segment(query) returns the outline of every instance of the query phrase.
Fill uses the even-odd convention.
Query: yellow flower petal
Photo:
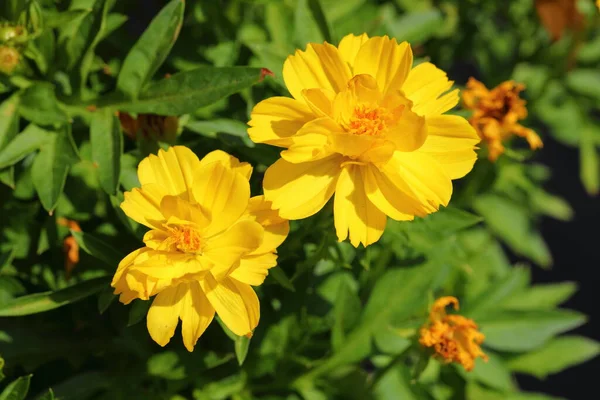
[[[162,186],[155,184],[146,184],[140,189],[135,187],[132,191],[124,193],[124,200],[120,206],[126,215],[137,222],[151,228],[161,229],[165,219],[160,210],[160,204],[163,198],[167,193]]]
[[[168,280],[169,281],[182,278],[188,275],[192,275],[202,273],[211,268],[211,265],[201,258],[192,254],[158,251],[152,250],[147,253],[148,257],[145,261],[133,264],[130,268],[130,272],[137,271],[151,278]]]
[[[332,196],[335,189],[335,183],[340,171],[341,156],[333,156],[316,161],[297,164],[293,164],[281,159],[276,162],[267,169],[263,183],[266,200],[273,201],[273,208],[279,210],[281,217],[289,219],[298,219],[305,218],[318,212]]]
[[[340,42],[338,46],[339,53],[345,62],[349,64],[351,68],[353,67],[356,57],[360,48],[369,38],[367,34],[363,33],[362,35],[358,36],[351,34],[345,36]]]
[[[207,274],[206,278],[200,281],[203,291],[221,319],[230,330],[235,334],[239,336],[243,336],[251,334],[259,322],[260,314],[259,301],[253,289],[248,285],[239,282],[231,278],[226,278],[219,282],[211,275]]]
[[[157,184],[163,188],[166,193],[175,196],[183,194],[186,199],[188,192],[192,185],[194,173],[198,168],[200,164],[197,156],[189,149],[183,146],[174,146],[165,151],[160,149],[157,156],[151,155],[140,162],[138,169],[138,177],[142,186],[153,183]]]
[[[268,252],[273,252],[286,238],[289,232],[289,224],[288,220],[281,218],[277,210],[273,210],[271,202],[265,200],[264,196],[255,196],[250,199],[247,212],[247,218],[255,221],[261,225],[264,230],[264,234],[262,242],[260,246],[250,254],[260,254]]]
[[[428,135],[427,139],[419,151],[426,153],[437,161],[451,179],[458,179],[470,172],[477,158],[476,150],[476,144],[481,140],[473,128],[463,117],[448,115],[441,115],[427,118]]]
[[[386,215],[370,202],[365,192],[365,186],[360,169],[362,167],[355,165],[348,165],[342,169],[340,176],[337,182],[334,203],[334,210],[335,226],[339,242],[347,238],[349,233],[351,244],[356,247],[362,242],[365,247],[379,240],[385,228],[386,222]]]
[[[397,150],[404,152],[414,151],[422,146],[426,139],[428,134],[425,118],[412,111],[412,102],[400,95],[397,94],[387,95],[382,104],[390,109],[396,109],[403,106],[400,118],[394,124],[390,126],[385,138],[393,142]]]
[[[288,147],[291,143],[290,137],[300,130],[305,123],[315,118],[315,115],[307,105],[300,101],[285,97],[272,97],[258,103],[253,109],[251,113],[251,119],[248,123],[250,127],[248,131],[250,139],[257,143],[264,143],[282,147]]]
[[[458,89],[445,94],[453,85],[453,81],[448,80],[446,73],[428,62],[424,62],[411,70],[402,88],[404,93],[414,104],[413,111],[420,115],[427,116],[440,115],[454,107],[459,102]]]
[[[259,223],[248,220],[243,220],[238,222],[226,231],[210,239],[203,249],[203,255],[212,261],[215,265],[211,268],[211,272],[218,281],[222,280],[229,273],[231,268],[238,262],[242,256],[256,250],[261,244],[263,240],[264,232],[262,227]]]
[[[370,201],[374,204],[383,212],[391,218],[400,221],[413,220],[415,216],[424,216],[430,212],[434,211],[434,208],[427,204],[423,204],[418,200],[416,195],[399,174],[383,174],[376,166],[368,165],[363,170],[363,177],[365,184],[365,190]]]
[[[360,48],[356,56],[354,63],[354,75],[365,74],[370,75],[376,79],[378,87],[383,94],[400,89],[409,74],[413,61],[412,51],[409,44],[405,42],[398,44],[395,38],[385,37],[373,37],[367,40]]]
[[[318,88],[314,88],[310,89],[303,89],[302,94],[306,103],[317,117],[323,117],[332,115],[332,104],[334,100],[335,96],[335,92],[331,90],[324,89]]]
[[[164,290],[155,297],[149,310],[147,316],[147,327],[151,337],[155,342],[164,347],[170,340],[174,334],[178,321],[182,304],[188,288],[187,284],[183,283],[174,287],[170,287]]]
[[[283,70],[283,77],[287,88],[294,98],[300,101],[304,101],[302,94],[303,89],[319,88],[331,90],[337,93],[345,88],[348,81],[351,77],[351,73],[349,67],[340,56],[337,48],[328,43],[320,44],[310,43],[307,47],[306,51],[297,50],[295,55],[288,57],[284,63]]]
[[[421,152],[409,152],[405,153],[397,152],[386,165],[382,167],[382,171],[391,181],[398,182],[401,178],[411,190],[415,194],[417,199],[431,212],[439,210],[439,205],[447,206],[452,193],[452,183],[442,167],[430,156]]]
[[[252,173],[252,167],[249,163],[245,162],[241,162],[236,158],[225,152],[221,150],[216,150],[207,154],[200,162],[200,166],[204,166],[209,164],[213,162],[220,162],[229,169],[236,171],[249,180]]]
[[[194,198],[202,207],[205,212],[210,213],[210,223],[203,233],[205,237],[209,237],[222,231],[229,227],[243,214],[247,207],[250,195],[249,182],[240,174],[226,167],[221,162],[215,162],[201,167],[196,171],[192,190]]]
[[[269,269],[277,265],[277,255],[273,253],[266,253],[264,254],[244,256],[240,261],[239,266],[232,271],[230,277],[235,279],[243,283],[254,286],[258,286],[262,284],[268,274],[268,269]]]
[[[301,163],[309,161],[315,161],[330,156],[332,152],[328,145],[329,135],[333,132],[339,132],[345,134],[341,127],[328,117],[324,117],[308,122],[292,139],[292,144],[288,149],[281,152],[281,157],[285,160],[291,163]]]
[[[197,225],[201,229],[207,226],[210,222],[210,220],[201,206],[197,204],[193,204],[178,197],[172,196],[165,196],[162,200],[160,205],[161,209],[161,212],[167,220],[174,218],[183,221],[187,223],[191,222]]]
[[[208,300],[197,281],[192,281],[186,284],[179,284],[188,286],[180,311],[180,318],[182,322],[182,335],[184,344],[187,350],[192,352],[197,341],[212,321],[214,317],[215,311],[211,304]]]

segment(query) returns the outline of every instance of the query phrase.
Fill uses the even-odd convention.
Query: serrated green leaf
[[[123,153],[123,136],[119,119],[108,109],[97,110],[92,120],[90,130],[90,137],[92,152],[92,160],[97,164],[100,184],[104,191],[111,195],[115,195],[119,184],[121,169],[121,157]]]
[[[110,283],[110,277],[100,277],[85,281],[61,290],[33,294],[16,298],[0,307],[0,317],[15,317],[40,313],[58,308],[81,300],[105,288]]]
[[[70,125],[65,125],[59,130],[51,134],[51,139],[42,145],[39,152],[33,162],[31,169],[31,176],[32,182],[44,207],[48,212],[52,212],[56,206],[59,198],[63,191],[66,180],[70,167],[77,159],[77,154],[75,153],[73,140],[71,136]]]
[[[551,309],[556,307],[572,296],[577,291],[577,284],[574,282],[562,282],[560,283],[535,285],[521,292],[512,294],[501,306],[503,309],[520,310],[536,310]]]
[[[494,315],[493,319],[487,320],[483,317],[477,321],[485,338],[484,345],[497,350],[511,352],[523,352],[532,350],[543,346],[549,339],[558,334],[580,326],[587,320],[583,314],[568,310],[545,310],[543,311],[516,312]]]
[[[535,351],[518,356],[510,360],[508,364],[511,369],[517,372],[529,374],[537,377],[541,379],[575,365],[580,364],[597,356],[600,352],[600,344],[594,340],[578,336],[563,336],[552,339],[543,347]]]
[[[243,336],[237,336],[234,342],[234,347],[237,360],[239,366],[242,366],[247,356],[251,339],[247,337]]]
[[[31,124],[26,127],[24,131],[14,137],[0,152],[0,168],[4,168],[13,165],[21,160],[29,154],[41,147],[52,139],[52,134],[49,132],[33,124]]]
[[[456,369],[463,378],[468,381],[473,380],[477,381],[489,387],[503,392],[507,392],[515,390],[516,386],[510,371],[507,367],[503,359],[497,355],[490,352],[486,351],[488,358],[487,362],[480,358],[475,359],[475,366],[472,371],[467,371],[461,366],[457,364],[455,366]]]
[[[29,375],[18,378],[9,384],[0,395],[0,400],[25,400],[29,390],[30,382],[32,375]]]
[[[109,266],[115,269],[124,256],[117,251],[111,246],[100,239],[89,233],[71,230],[71,233],[79,245],[85,252],[98,259],[104,262]]]
[[[148,300],[144,300],[136,299],[131,304],[129,311],[128,321],[127,326],[129,327],[134,325],[142,321],[147,315],[151,305],[152,305],[152,301]]]
[[[36,124],[44,126],[67,123],[69,119],[66,113],[60,107],[55,94],[55,87],[50,83],[44,82],[40,82],[31,86],[24,91],[21,98],[21,103],[19,107],[20,114],[26,119]]]
[[[237,67],[201,67],[196,69],[178,73],[159,81],[148,84],[138,97],[137,101],[131,101],[120,98],[108,98],[98,104],[122,111],[138,113],[150,113],[167,116],[172,115],[180,115],[193,112],[200,108],[211,104],[222,98],[233,94],[260,82],[268,71],[259,68]]]
[[[185,4],[184,0],[171,0],[153,20],[127,55],[125,59],[117,80],[117,89],[129,97],[136,98],[140,91],[156,72],[165,60],[177,38],[183,22]]]

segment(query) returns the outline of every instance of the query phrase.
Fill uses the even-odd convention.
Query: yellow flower
[[[486,361],[488,357],[481,349],[479,345],[483,343],[485,337],[479,330],[474,321],[459,315],[447,315],[445,309],[451,303],[456,311],[459,307],[459,303],[456,298],[448,296],[437,299],[431,309],[428,324],[421,328],[419,341],[421,345],[428,347],[432,347],[436,353],[436,356],[448,363],[453,362],[459,363],[468,371],[473,370],[475,358],[480,357]]]
[[[543,147],[541,139],[534,131],[519,124],[518,121],[527,117],[526,101],[520,98],[519,93],[525,89],[524,85],[509,81],[504,82],[490,91],[480,82],[471,77],[467,84],[467,88],[463,93],[463,102],[466,108],[474,110],[473,114],[469,121],[473,125],[480,136],[488,145],[490,160],[495,161],[504,151],[503,141],[513,135],[526,138],[532,150]]]
[[[385,37],[370,37],[364,35],[344,37],[338,46],[310,43],[305,51],[298,51],[284,62],[283,75],[287,87],[293,98],[275,97],[262,101],[253,108],[248,132],[252,140],[285,148],[280,159],[267,169],[263,185],[265,196],[285,219],[301,219],[317,213],[335,193],[334,208],[335,227],[340,242],[348,237],[354,246],[371,244],[380,239],[386,224],[386,216],[399,220],[410,220],[437,211],[440,205],[448,205],[452,191],[452,180],[462,177],[471,170],[476,159],[474,149],[479,139],[464,117],[441,115],[456,105],[459,99],[457,90],[446,93],[452,86],[445,73],[426,61],[412,69],[413,59],[410,44]]]
[[[183,342],[190,352],[217,312],[224,323],[237,335],[251,335],[259,320],[259,300],[250,285],[261,285],[270,268],[276,265],[276,249],[286,238],[290,227],[262,196],[250,198],[249,178],[253,168],[222,151],[214,151],[200,160],[187,147],[175,146],[166,151],[160,150],[157,156],[151,155],[140,163],[137,173],[142,187],[126,193],[121,208],[132,219],[150,228],[143,238],[146,247],[133,251],[121,261],[112,282],[116,294],[120,294],[120,301],[126,304],[137,298],[144,300],[156,295],[147,316],[147,326],[152,339],[162,346],[168,344],[181,318]]]

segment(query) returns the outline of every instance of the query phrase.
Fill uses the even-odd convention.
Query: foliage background
[[[490,87],[510,78],[526,83],[530,114],[527,124],[539,132],[547,146],[533,155],[516,140],[509,155],[492,165],[482,156],[470,176],[458,182],[450,208],[411,224],[390,223],[382,241],[366,250],[335,242],[329,211],[293,225],[294,230],[280,251],[280,266],[260,289],[262,318],[252,341],[228,337],[216,322],[199,341],[196,352],[187,354],[177,335],[164,350],[150,340],[143,321],[148,304],[139,301],[128,307],[113,301],[107,282],[121,256],[139,246],[139,231],[117,209],[119,193],[136,185],[135,167],[141,158],[172,138],[155,126],[150,139],[125,139],[112,114],[113,109],[171,114],[159,100],[146,109],[122,94],[124,86],[118,84],[126,55],[148,25],[170,33],[178,24],[178,2],[79,0],[25,2],[6,0],[0,17],[27,25],[27,38],[12,43],[25,57],[12,76],[0,75],[2,111],[19,102],[0,122],[1,211],[0,342],[5,390],[25,399],[27,376],[33,373],[28,398],[43,398],[50,386],[60,399],[121,399],[322,398],[549,399],[547,395],[518,393],[518,382],[525,389],[574,399],[594,391],[581,377],[592,368],[591,362],[558,375],[551,375],[597,355],[598,343],[566,332],[583,324],[587,318],[570,307],[591,315],[596,298],[589,272],[598,264],[594,236],[584,232],[594,226],[600,182],[598,109],[600,102],[600,39],[598,11],[591,0],[577,2],[585,24],[554,42],[539,20],[534,1],[392,1],[275,0],[218,2],[186,1],[181,32],[171,52],[169,35],[156,36],[170,53],[152,79],[159,82],[166,72],[189,71],[203,87],[181,113],[177,143],[190,146],[199,156],[219,147],[255,165],[253,193],[260,193],[260,174],[277,156],[276,149],[251,144],[244,130],[250,108],[264,97],[286,93],[281,80],[281,62],[296,49],[331,36],[334,42],[347,33],[387,34],[411,42],[418,58],[430,59],[460,85],[473,75]],[[488,364],[479,363],[472,373],[431,361],[424,370],[426,357],[414,343],[414,329],[423,323],[429,302],[440,294],[458,295],[465,314],[477,320],[487,337]],[[79,221],[84,233],[73,233],[81,246],[81,259],[70,277],[64,267],[63,239],[71,233],[56,221],[61,216]],[[269,68],[276,75],[259,84],[260,70],[196,70],[204,66],[246,65]],[[149,23],[165,4],[174,16],[158,28]],[[595,338],[598,332],[589,323],[576,331]],[[581,282],[578,295],[575,283],[534,284],[565,279]],[[557,385],[563,375],[570,384],[577,375],[578,387]],[[512,372],[536,377],[515,381]],[[144,58],[133,61],[134,68],[149,62]],[[235,75],[239,86],[226,86]],[[219,95],[210,98],[209,85]]]

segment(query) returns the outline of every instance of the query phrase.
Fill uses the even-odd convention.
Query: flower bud
[[[8,75],[12,74],[15,69],[18,65],[20,61],[20,53],[14,48],[6,46],[0,46],[0,72]]]

